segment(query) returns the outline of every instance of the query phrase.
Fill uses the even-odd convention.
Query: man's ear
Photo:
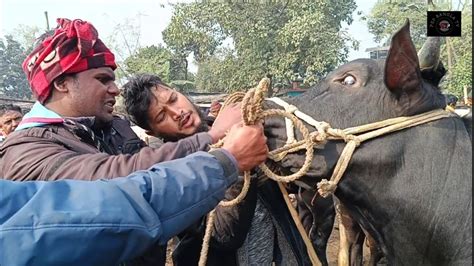
[[[61,77],[54,80],[52,85],[53,89],[63,93],[67,93],[69,89],[69,85],[70,86],[74,85],[71,83],[75,82],[74,78],[70,76],[65,76],[67,77]]]

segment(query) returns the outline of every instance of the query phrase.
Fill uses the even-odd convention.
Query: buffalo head
[[[361,125],[399,116],[410,116],[438,108],[445,108],[445,102],[444,97],[437,86],[445,71],[439,60],[439,39],[429,38],[419,53],[419,57],[410,36],[409,20],[403,27],[393,35],[386,60],[358,59],[343,65],[333,71],[317,85],[298,97],[286,99],[289,103],[297,106],[299,110],[311,116],[316,120],[329,122],[332,127],[341,129]],[[316,147],[315,156],[312,166],[308,174],[311,178],[304,181],[312,186],[322,178],[329,178],[335,164],[344,145],[342,142],[329,142],[323,147]],[[283,119],[271,117],[265,121],[266,134],[269,140],[268,144],[271,150],[284,145],[286,141],[286,132]],[[304,161],[304,151],[287,156],[280,164],[285,170],[297,171]],[[274,104],[269,104],[270,108],[275,108]]]

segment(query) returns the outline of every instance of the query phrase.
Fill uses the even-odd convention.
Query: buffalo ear
[[[388,89],[399,98],[404,94],[409,94],[420,87],[422,78],[416,49],[410,37],[410,24],[408,19],[407,19],[404,26],[397,32],[393,35],[385,64],[384,81]]]

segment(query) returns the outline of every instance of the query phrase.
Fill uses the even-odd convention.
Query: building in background
[[[369,52],[369,58],[372,59],[385,59],[387,56],[390,46],[384,46],[380,47],[367,48],[365,52]]]
[[[213,92],[204,93],[198,92],[186,92],[185,95],[189,97],[201,110],[204,114],[207,114],[211,105],[212,101],[217,101],[221,103],[222,104],[225,100],[228,95],[228,94],[220,92],[213,93]]]
[[[24,114],[30,111],[35,102],[35,101],[28,100],[14,99],[2,96],[0,96],[0,104],[12,104],[20,107],[22,111],[23,115]]]

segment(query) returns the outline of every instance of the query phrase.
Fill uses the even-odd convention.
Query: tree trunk
[[[184,60],[185,67],[184,72],[184,80],[188,80],[188,61],[185,57]]]
[[[446,41],[446,45],[448,60],[448,75],[450,75],[453,63],[452,58],[452,52],[451,47],[450,40],[447,36]]]
[[[468,86],[466,85],[463,86],[464,103],[466,106],[468,102]]]
[[[267,74],[266,77],[270,79],[270,82],[269,87],[267,93],[267,97],[269,98],[273,96],[273,85],[272,76],[271,74]]]

